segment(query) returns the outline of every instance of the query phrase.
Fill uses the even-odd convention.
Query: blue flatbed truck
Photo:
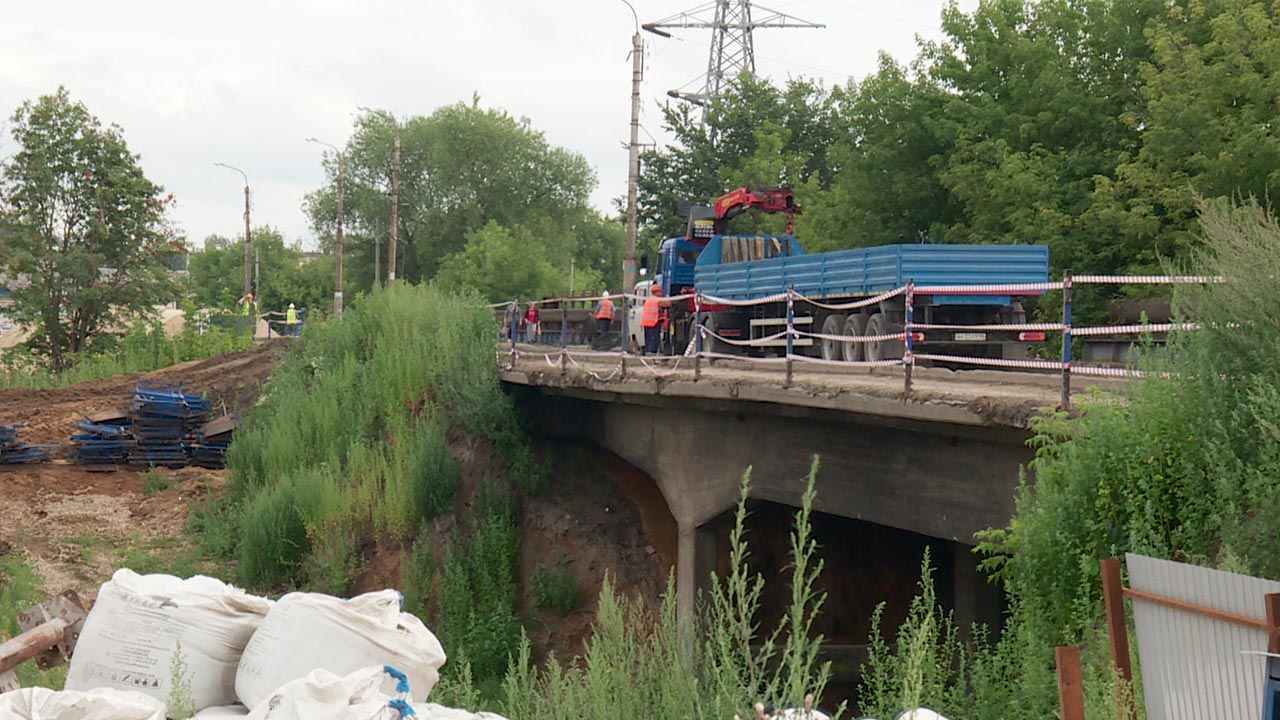
[[[793,235],[716,235],[697,237],[692,231],[685,237],[668,238],[660,246],[654,282],[661,285],[667,297],[695,292],[720,300],[745,301],[780,296],[788,290],[826,305],[839,305],[879,295],[913,282],[917,286],[973,286],[1045,283],[1049,277],[1048,247],[1040,245],[900,244],[813,254],[807,254]],[[675,303],[671,311],[671,347],[678,352],[689,345],[695,320],[726,339],[759,341],[785,330],[787,312],[785,299],[743,306],[706,302],[697,317],[693,301]],[[986,294],[959,292],[952,294],[915,294],[914,323],[944,325],[995,325],[1027,322],[1018,293]],[[855,310],[826,309],[804,301],[794,302],[793,321],[796,330],[830,336],[877,336],[901,333],[905,320],[904,297],[898,296]],[[1045,340],[1043,332],[975,330],[918,331],[913,337],[917,352],[1008,359],[1026,358],[1029,345]],[[900,358],[904,352],[902,339],[865,343],[803,337],[792,338],[794,352],[828,360],[871,361]],[[777,338],[749,348],[713,340],[706,349],[715,352],[784,352],[786,339]]]

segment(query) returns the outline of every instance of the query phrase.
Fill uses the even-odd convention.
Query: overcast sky
[[[241,232],[242,180],[236,173],[213,166],[218,160],[245,170],[253,190],[253,224],[270,224],[307,246],[315,244],[300,205],[304,194],[322,183],[321,148],[303,141],[310,135],[339,146],[345,143],[357,107],[380,108],[404,116],[424,114],[479,93],[481,102],[527,118],[555,144],[580,152],[596,170],[600,181],[592,202],[604,212],[626,189],[626,141],[629,120],[631,12],[621,0],[554,0],[547,2],[500,0],[305,0],[224,0],[216,3],[187,0],[46,0],[9,4],[0,27],[0,111],[6,118],[23,100],[54,91],[60,83],[104,122],[118,123],[149,177],[177,195],[174,218],[190,239]],[[917,37],[936,40],[943,0],[776,0],[763,6],[826,25],[826,29],[757,30],[755,36],[758,73],[780,81],[802,75],[837,85],[873,72],[880,49],[906,61],[916,55]],[[706,66],[711,30],[683,30],[669,40],[646,33],[646,78],[642,91],[644,128],[662,142],[660,105],[671,88],[697,89]],[[698,0],[632,0],[642,24],[697,7]],[[0,159],[15,150],[7,131],[0,141]],[[978,0],[960,0],[962,10],[973,10]]]

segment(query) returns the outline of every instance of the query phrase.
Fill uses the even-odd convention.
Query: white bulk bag
[[[160,701],[141,693],[102,688],[82,692],[69,690],[59,691],[36,687],[19,689],[0,695],[0,718],[7,720],[165,720],[165,707]]]
[[[272,605],[268,599],[253,596],[213,578],[198,576],[185,580],[169,575],[139,575],[128,569],[120,569],[109,582],[103,584],[81,632],[65,683],[68,690],[87,690],[100,687],[139,691],[164,703],[170,698],[174,650],[180,647],[190,688],[190,700],[196,710],[236,702],[234,684],[241,653]]]
[[[400,611],[401,595],[394,590],[384,590],[345,600],[328,595],[309,593],[291,593],[280,599],[269,613],[245,649],[236,675],[235,690],[240,702],[252,711],[276,689],[317,669],[324,669],[340,676],[373,666],[391,665],[408,675],[414,701],[424,701],[438,679],[438,669],[447,660],[440,643],[418,618]]]
[[[423,720],[507,720],[503,717],[491,712],[474,712],[466,710],[446,707],[435,703],[416,703],[412,705],[417,717]]]
[[[211,707],[197,713],[191,720],[241,720],[249,714],[247,709],[241,705],[238,704],[234,705]]]
[[[342,677],[323,669],[314,670],[303,677],[287,683],[268,695],[248,716],[247,720],[399,720],[401,714],[397,707],[407,709],[408,705],[401,695],[407,694],[408,686],[404,683],[398,687],[382,666],[361,669]]]

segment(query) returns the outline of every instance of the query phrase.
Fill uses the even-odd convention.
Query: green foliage
[[[0,388],[40,389],[64,386],[125,373],[154,371],[175,364],[251,349],[252,339],[218,327],[210,327],[202,334],[198,332],[194,321],[186,323],[182,332],[169,339],[159,321],[138,319],[120,338],[100,338],[99,347],[95,351],[68,358],[66,370],[59,372],[49,369],[40,357],[23,348],[14,348],[0,355]]]
[[[488,295],[500,291],[505,297],[567,291],[571,257],[579,269],[598,274],[601,283],[620,280],[622,234],[619,222],[602,219],[587,203],[597,179],[583,156],[552,145],[524,119],[518,119],[501,110],[482,108],[478,98],[439,108],[429,115],[398,118],[383,110],[361,110],[344,151],[347,273],[355,287],[368,288],[374,281],[375,242],[381,242],[382,266],[387,264],[393,143],[398,136],[402,144],[400,227],[398,232],[399,278],[421,283],[443,273],[451,287],[471,286]],[[329,248],[336,222],[338,158],[330,153],[324,161],[329,183],[307,196],[306,206],[312,225]],[[494,283],[512,285],[510,277],[521,276],[529,283],[511,288],[490,286]]]
[[[17,618],[18,614],[45,600],[47,596],[42,586],[42,581],[19,554],[0,552],[0,641],[16,636],[20,631]],[[58,690],[64,686],[67,669],[65,664],[47,671],[39,671],[31,661],[17,666],[14,671],[20,684],[25,687],[38,686]]]
[[[542,563],[536,564],[533,575],[533,594],[538,607],[553,610],[561,616],[568,616],[580,603],[577,581],[569,566],[568,559],[562,555],[553,568],[548,568]]]
[[[64,371],[77,354],[88,352],[124,318],[140,313],[171,296],[170,259],[176,253],[169,243],[173,233],[166,220],[166,210],[174,198],[144,176],[136,156],[129,151],[119,126],[103,127],[84,105],[73,100],[64,87],[53,93],[25,103],[11,117],[11,133],[19,149],[0,169],[0,244],[5,248],[0,267],[10,278],[26,278],[12,290],[13,306],[5,312],[16,322],[36,329],[28,345],[48,360],[55,371]]]
[[[166,703],[167,717],[173,720],[188,720],[194,716],[196,709],[192,696],[191,679],[188,666],[180,642],[176,642],[172,658],[170,672],[170,692]]]
[[[810,532],[809,520],[814,494],[815,463],[808,479],[808,488],[792,534],[791,603],[782,626],[765,630],[755,624],[764,577],[749,574],[744,524],[750,472],[744,478],[731,544],[732,571],[727,578],[714,578],[697,622],[690,626],[677,617],[675,588],[670,580],[659,613],[651,615],[639,601],[618,596],[607,578],[599,597],[597,618],[585,655],[566,665],[553,656],[540,667],[532,665],[528,638],[521,638],[502,689],[504,715],[515,718],[641,717],[719,719],[734,716],[753,717],[752,704],[763,701],[781,707],[801,704],[807,692],[820,698],[830,674],[830,665],[816,661],[822,637],[811,637],[808,629],[824,598],[812,589],[821,567]]]
[[[149,497],[157,493],[168,489],[174,484],[173,479],[167,470],[157,468],[153,468],[143,475],[143,492],[145,497]]]
[[[1271,279],[1280,269],[1280,226],[1256,201],[1236,205],[1217,200],[1201,206],[1204,242],[1195,252],[1191,272],[1228,278],[1226,282],[1187,287],[1175,298],[1178,311],[1204,323],[1203,329],[1174,337],[1166,364],[1150,368],[1172,373],[1150,375],[1128,387],[1124,404],[1102,397],[1083,402],[1079,417],[1050,414],[1036,424],[1035,484],[1020,488],[1016,516],[1008,528],[984,532],[981,547],[988,557],[983,566],[1002,580],[1014,606],[1007,631],[1017,637],[1016,661],[1024,668],[1051,667],[1053,646],[1092,642],[1102,608],[1099,559],[1131,552],[1236,570],[1268,578],[1280,578],[1280,532],[1272,510],[1280,497],[1274,479],[1280,471],[1280,366],[1280,295]],[[1054,706],[1053,686],[1037,675],[1012,676],[1007,695],[1044,714]]]
[[[258,288],[256,298],[261,312],[284,313],[289,303],[295,303],[299,308],[330,309],[334,290],[335,262],[333,255],[305,258],[300,246],[287,244],[278,230],[269,226],[260,226],[252,230],[252,247],[257,256]],[[233,240],[216,235],[205,238],[203,246],[190,253],[187,282],[187,289],[195,307],[234,312],[244,289],[244,244],[242,235]],[[355,285],[348,285],[348,291],[354,291]],[[308,320],[315,319],[309,309]]]

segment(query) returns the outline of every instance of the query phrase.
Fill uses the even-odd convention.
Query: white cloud
[[[483,103],[527,118],[554,143],[582,153],[596,169],[601,183],[592,200],[604,211],[625,191],[630,89],[632,14],[620,0],[563,0],[559,2],[367,0],[357,3],[322,0],[226,0],[220,3],[141,0],[55,0],[9,6],[0,33],[0,113],[8,114],[22,102],[64,85],[104,121],[120,124],[149,176],[177,195],[176,221],[197,241],[212,233],[235,234],[241,226],[241,178],[212,164],[218,160],[244,169],[254,189],[254,222],[276,225],[290,238],[312,242],[300,202],[322,179],[320,147],[303,142],[311,135],[335,144],[344,143],[358,107],[382,108],[402,116],[427,113],[479,93]],[[781,80],[788,76],[822,77],[831,85],[872,72],[881,49],[905,61],[916,53],[915,36],[936,39],[943,0],[777,0],[765,5],[828,26],[821,30],[761,30],[754,34],[758,73]],[[645,33],[647,58],[643,121],[647,131],[662,140],[660,107],[669,89],[684,86],[705,70],[710,30],[686,30],[667,40]],[[642,22],[654,21],[699,4],[693,0],[633,1]],[[0,158],[12,151],[10,139],[0,140]],[[965,0],[960,7],[970,11],[977,0]]]

